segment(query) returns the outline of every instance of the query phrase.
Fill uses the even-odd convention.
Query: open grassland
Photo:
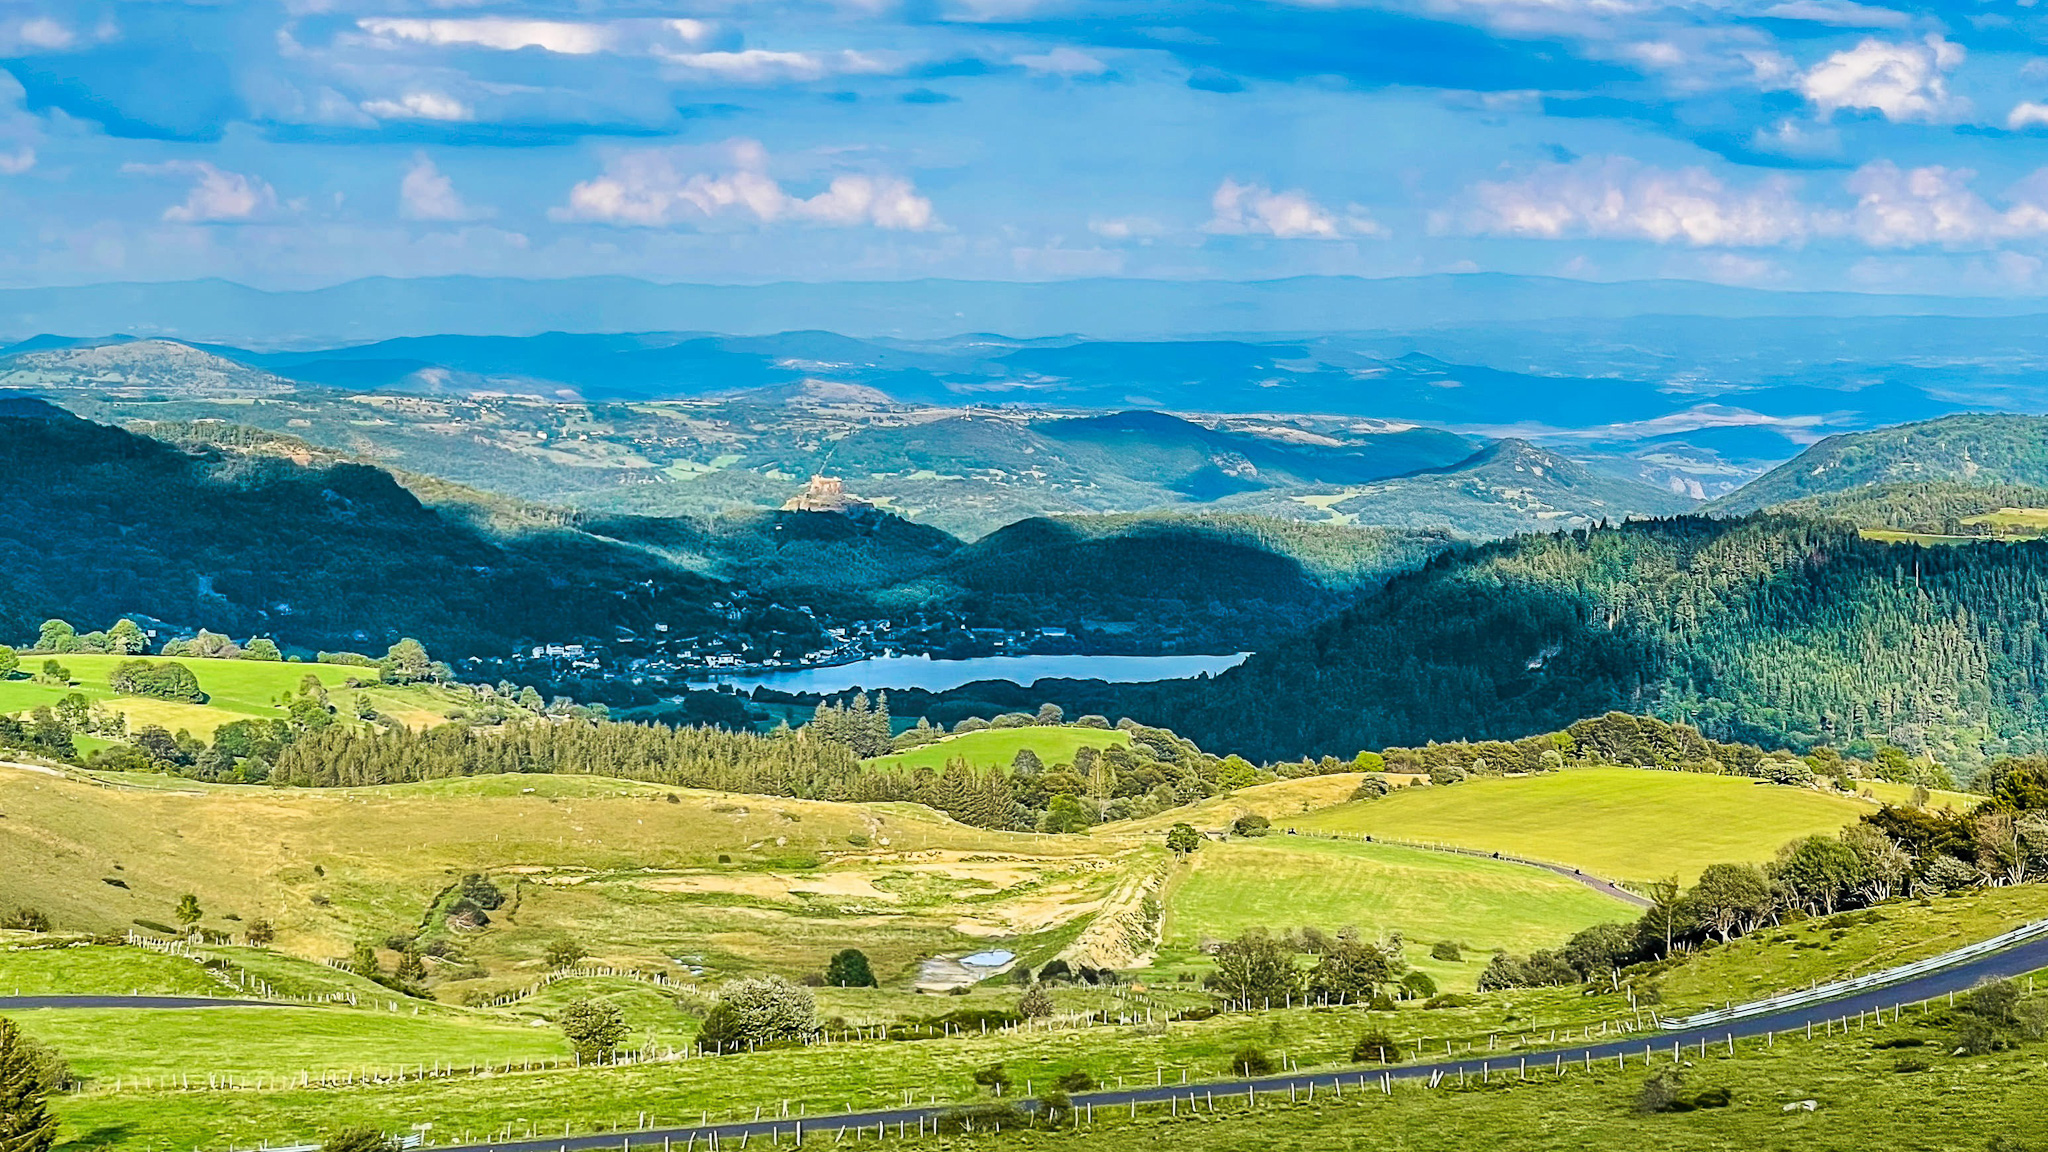
[[[142,921],[167,925],[182,893],[198,896],[207,929],[235,933],[257,917],[273,922],[281,952],[314,959],[344,956],[358,942],[421,929],[432,901],[465,873],[487,873],[508,897],[486,930],[457,932],[454,944],[489,975],[448,994],[521,988],[543,973],[542,952],[564,936],[583,942],[598,963],[687,974],[769,970],[795,976],[819,970],[831,952],[855,944],[867,950],[886,981],[906,982],[920,959],[1001,939],[1030,947],[1091,914],[1117,878],[1121,850],[1088,839],[991,832],[964,826],[913,804],[858,805],[693,792],[599,777],[491,776],[376,788],[310,791],[194,785],[169,791],[108,786],[0,768],[0,906],[40,907],[63,930],[120,932]]]
[[[1829,917],[1796,921],[1698,952],[1659,980],[1666,1014],[1712,1006],[1724,1001],[1754,999],[1818,982],[1873,972],[1931,957],[2048,917],[2048,885],[2032,884],[2002,888],[1976,889],[1925,901],[1900,899],[1875,908]]]
[[[297,694],[307,675],[317,678],[341,707],[340,714],[352,722],[355,696],[364,697],[379,714],[416,728],[441,721],[456,701],[436,687],[371,684],[358,690],[345,687],[349,680],[376,681],[377,670],[341,665],[224,659],[144,657],[100,654],[28,655],[15,679],[0,681],[0,713],[21,713],[39,706],[52,706],[73,691],[125,715],[131,730],[152,724],[208,738],[220,725],[248,718],[283,719],[287,713],[277,702],[285,693]],[[179,663],[191,670],[209,699],[204,705],[115,694],[107,685],[114,666],[134,659]],[[53,658],[70,672],[71,685],[41,684],[27,677]]]
[[[1852,782],[1858,795],[1882,804],[1905,807],[1911,803],[1916,786],[1910,784],[1882,781],[1858,780]],[[1985,802],[1985,796],[1973,793],[1931,789],[1926,804],[1929,809],[1942,810],[1968,811]]]
[[[1429,1010],[1410,1000],[1389,1013],[1352,1008],[1275,1010],[1167,1023],[1164,1008],[1200,999],[1171,985],[1156,995],[1130,989],[1126,1012],[1157,1006],[1156,1022],[906,1042],[868,1041],[636,1066],[525,1072],[522,1062],[560,1056],[558,1033],[542,1022],[574,995],[595,994],[622,1003],[634,1030],[632,1043],[666,1044],[688,1013],[645,985],[598,978],[570,981],[504,1010],[393,1012],[363,1008],[209,1010],[111,1017],[46,1010],[18,1014],[29,1033],[58,1044],[95,1079],[90,1091],[60,1100],[66,1148],[145,1148],[149,1140],[209,1148],[312,1139],[344,1124],[365,1123],[397,1131],[432,1122],[438,1141],[503,1131],[582,1134],[633,1128],[644,1114],[659,1122],[751,1116],[754,1105],[802,1107],[810,1116],[902,1103],[907,1094],[943,1102],[975,1099],[972,1070],[1000,1060],[1023,1089],[1080,1069],[1106,1085],[1226,1079],[1233,1053],[1248,1043],[1307,1068],[1342,1068],[1360,1031],[1382,1028],[1409,1052],[1497,1052],[1503,1068],[1520,1052],[1553,1044],[1630,1014],[1621,994],[1568,988],[1519,990],[1480,996],[1469,1006]],[[1919,905],[1900,901],[1878,910],[1889,919],[1884,942],[1926,954],[2003,927],[2013,910],[2041,897],[2032,886]],[[1693,1089],[1728,1083],[1759,1119],[1780,1118],[1779,1103],[1813,1096],[1830,1110],[1869,1068],[1853,1062],[1841,1077],[1807,1065],[1796,1082],[1695,1080]],[[887,992],[823,990],[822,1011],[849,1018],[1014,1003],[1016,989],[979,989],[967,997],[905,997]],[[1754,964],[1729,963],[1738,949],[1714,949],[1686,958],[1661,978],[1668,999],[1739,999]],[[1809,948],[1812,978],[1828,979],[1863,966],[1852,930],[1830,949]],[[496,1074],[392,1082],[393,1069],[491,1061]],[[264,1090],[166,1091],[145,1078],[186,1083],[231,1072]],[[2030,1090],[2035,1081],[2000,1079],[1954,1103],[1964,1107]],[[1568,1079],[1542,1108],[1565,1108],[1574,1127],[1591,1122]],[[1055,994],[1062,1011],[1116,1004],[1103,991],[1063,990]],[[298,1088],[299,1075],[344,1072],[373,1081],[344,1088]],[[1933,1051],[1938,1067],[1982,1075],[1996,1057],[1954,1061]],[[1833,1041],[1791,1045],[1783,1036],[1770,1061],[1826,1050]],[[1657,1117],[1631,1123],[1682,1125],[1684,1117]],[[1895,1053],[1887,1051],[1873,1067],[1889,1074]],[[1639,1073],[1623,1080],[1626,1111]],[[1763,1055],[1745,1041],[1741,1066]],[[1537,1084],[1516,1084],[1491,1093],[1535,1091]],[[1869,1053],[1867,1037],[1844,1051]],[[2041,1069],[2037,1051],[2023,1066]]]
[[[1242,1095],[1191,1108],[1101,1109],[1079,1130],[991,1133],[873,1141],[870,1146],[998,1152],[1300,1152],[1304,1149],[1423,1150],[1509,1148],[1542,1152],[1630,1149],[1634,1152],[1696,1152],[1701,1149],[1770,1149],[1848,1152],[1901,1148],[1967,1152],[2038,1148],[2048,1144],[2048,1116],[2035,1103],[2048,1084],[2040,1043],[1980,1057],[1949,1056],[1941,1048],[1948,1026],[1938,1015],[1910,1015],[1885,1029],[1764,1046],[1761,1040],[1738,1041],[1734,1057],[1723,1048],[1687,1055],[1680,1076],[1685,1093],[1726,1088],[1729,1105],[1680,1113],[1644,1115],[1636,1107],[1647,1074],[1639,1054],[1623,1069],[1611,1061],[1555,1075],[1550,1067],[1531,1068],[1526,1081],[1507,1071],[1433,1089],[1405,1082],[1385,1096],[1375,1088],[1289,1100],[1285,1093],[1265,1096],[1249,1107]],[[1920,1042],[1908,1055],[1874,1046],[1886,1041]],[[1670,1067],[1668,1047],[1653,1070]]]
[[[1007,769],[1021,750],[1030,748],[1044,765],[1071,764],[1080,747],[1102,748],[1130,744],[1129,734],[1122,731],[1059,726],[991,729],[949,736],[937,742],[897,754],[873,758],[863,763],[873,768],[898,771],[919,768],[942,770],[954,759],[964,760],[970,767]]]
[[[1400,789],[1379,800],[1342,805],[1287,822],[1305,829],[1360,834],[1502,852],[1569,865],[1608,878],[1642,882],[1676,876],[1688,884],[1708,863],[1767,860],[1788,840],[1814,833],[1831,834],[1870,811],[1869,803],[1807,789],[1762,784],[1749,778],[1615,768],[1586,768],[1528,777],[1476,779],[1455,786]]]
[[[1225,830],[1239,815],[1258,814],[1282,824],[1297,822],[1302,815],[1347,801],[1365,775],[1358,773],[1334,773],[1248,786],[1147,817],[1103,825],[1092,832],[1099,837],[1156,834],[1180,822],[1204,830]]]
[[[1172,884],[1165,902],[1164,947],[1179,956],[1191,953],[1203,942],[1227,939],[1253,926],[1282,931],[1309,925],[1331,933],[1350,925],[1372,940],[1399,934],[1408,945],[1407,959],[1445,987],[1469,992],[1493,950],[1525,951],[1555,946],[1577,931],[1597,923],[1633,920],[1633,908],[1569,879],[1528,866],[1414,849],[1279,836],[1205,844],[1188,858],[1185,875]],[[1455,942],[1470,953],[1460,964],[1431,961],[1429,946],[1440,941]]]

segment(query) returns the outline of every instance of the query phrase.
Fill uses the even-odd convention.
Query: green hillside
[[[1648,881],[1677,876],[1688,884],[1707,864],[1735,860],[1765,861],[1789,840],[1813,833],[1831,834],[1873,810],[1872,804],[1806,788],[1766,785],[1747,778],[1621,768],[1580,768],[1537,776],[1471,780],[1452,787],[1404,787],[1377,801],[1341,805],[1284,821],[1304,829],[1366,835],[1505,853],[1578,867],[1611,880]]]
[[[378,671],[350,665],[184,657],[171,658],[72,653],[53,656],[31,654],[24,658],[24,671],[0,683],[0,714],[20,714],[41,706],[53,707],[74,692],[103,709],[125,715],[129,731],[151,724],[207,739],[222,724],[249,718],[286,719],[288,714],[279,698],[300,693],[310,675],[346,705],[335,713],[344,723],[354,721],[357,698],[382,717],[414,726],[439,722],[459,698],[433,686],[403,686],[378,683]],[[151,665],[175,661],[193,672],[206,699],[203,704],[119,694],[109,687],[109,674],[121,663],[138,659]],[[52,658],[70,672],[69,684],[43,683],[27,675]],[[360,687],[345,687],[352,681],[362,682]]]
[[[2029,544],[1919,549],[1866,540],[1846,525],[1770,516],[1731,521],[1695,517],[1512,540],[1446,555],[1306,636],[1264,651],[1206,684],[1167,684],[1116,691],[1118,710],[1186,734],[1208,749],[1257,757],[1350,756],[1360,749],[1459,739],[1505,739],[1559,728],[1615,709],[1696,723],[1711,736],[1774,747],[1829,744],[1864,755],[1880,740],[1966,765],[1986,756],[2042,748],[2048,713],[2039,685],[2048,681],[2048,549]]]
[[[8,580],[0,589],[0,635],[31,635],[45,617],[103,621],[134,613],[240,636],[268,634],[290,648],[352,650],[414,636],[444,655],[501,654],[522,640],[612,636],[617,625],[649,628],[658,619],[685,629],[704,620],[718,585],[639,550],[561,528],[506,532],[431,510],[384,471],[357,464],[301,463],[283,456],[204,449],[191,452],[122,430],[89,423],[38,400],[5,399],[0,408],[0,540],[8,551]]]
[[[1129,747],[1131,740],[1128,732],[1070,727],[1023,727],[976,731],[955,735],[902,753],[872,758],[862,762],[865,767],[897,771],[921,768],[939,770],[958,758],[974,768],[1008,769],[1019,752],[1027,748],[1033,751],[1044,765],[1071,764],[1079,748]]]
[[[1636,914],[1628,905],[1569,879],[1522,865],[1398,847],[1271,836],[1206,845],[1189,857],[1187,874],[1175,882],[1166,901],[1162,941],[1168,952],[1192,953],[1203,943],[1230,939],[1250,927],[1315,927],[1332,934],[1347,926],[1374,940],[1396,933],[1412,945],[1403,952],[1409,963],[1425,967],[1442,986],[1469,991],[1492,950],[1549,947],[1594,924],[1632,920]],[[1437,965],[1429,962],[1429,945],[1446,940],[1478,953],[1469,964]]]
[[[1501,440],[1459,463],[1371,483],[1321,488],[1311,492],[1249,495],[1224,501],[1222,505],[1279,517],[1341,525],[1443,530],[1467,537],[1490,538],[1581,527],[1602,521],[1617,522],[1633,516],[1671,515],[1693,507],[1693,500],[1637,481],[1599,474],[1568,458],[1513,438]]]
[[[1716,513],[1740,514],[1818,496],[1895,483],[1965,483],[1976,486],[2007,485],[2048,486],[2048,417],[2007,414],[1970,414],[1829,437],[1708,507]]]

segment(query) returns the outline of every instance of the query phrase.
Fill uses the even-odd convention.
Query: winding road
[[[1070,1098],[1075,1105],[1109,1107],[1296,1091],[1375,1088],[1383,1075],[1402,1081],[1456,1075],[1516,1075],[1525,1064],[1531,1071],[1614,1060],[1633,1067],[1652,1053],[1669,1058],[1674,1045],[1695,1050],[1745,1037],[1823,1027],[1827,1021],[1856,1020],[1864,1016],[1965,991],[1985,981],[2021,975],[2048,967],[2048,938],[2039,938],[1905,981],[1799,1007],[1749,1016],[1704,1028],[1636,1032],[1623,1039],[1382,1067],[1368,1066],[1267,1077],[1077,1093]],[[435,1152],[620,1152],[666,1145],[672,1148],[756,1136],[776,1141],[802,1134],[814,1138],[882,1126],[890,1130],[927,1125],[956,1106],[948,1104],[816,1116],[656,1128],[642,1131],[437,1146]]]

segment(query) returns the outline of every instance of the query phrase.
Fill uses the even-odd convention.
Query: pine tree
[[[11,1020],[0,1018],[0,1152],[47,1152],[55,1143],[58,1119],[48,1111],[45,1101],[48,1085],[44,1084],[40,1055]]]

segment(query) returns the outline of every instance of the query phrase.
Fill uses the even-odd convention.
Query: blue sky
[[[1480,270],[1604,279],[1669,277],[1796,289],[2037,294],[2048,280],[2048,17],[2029,0],[1899,8],[1838,0],[1424,0],[1206,3],[1064,0],[915,0],[494,3],[487,0],[0,0],[0,283],[13,286],[221,276],[267,287],[303,287],[366,276],[623,274],[666,280],[1052,279],[1105,275],[1247,279],[1321,272],[1378,276]]]

